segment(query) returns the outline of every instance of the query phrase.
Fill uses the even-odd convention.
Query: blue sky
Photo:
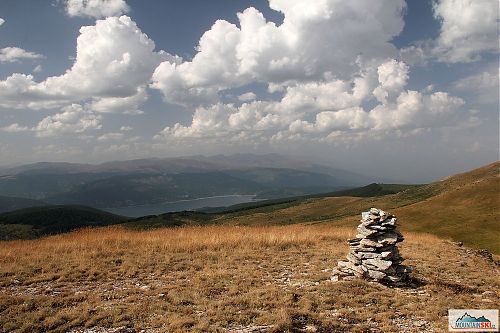
[[[0,165],[47,161],[101,162],[106,160],[245,152],[258,153],[276,152],[314,160],[363,173],[409,181],[429,181],[457,171],[466,170],[498,159],[498,2],[494,0],[392,0],[347,2],[338,0],[178,1],[100,0],[1,0],[0,5],[0,88]]]

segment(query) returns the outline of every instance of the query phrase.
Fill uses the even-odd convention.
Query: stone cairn
[[[357,278],[361,278],[379,282],[388,285],[404,285],[408,283],[411,268],[400,264],[405,260],[400,255],[396,243],[405,240],[401,233],[397,230],[396,217],[388,213],[376,208],[371,208],[370,211],[362,213],[361,223],[357,228],[358,233],[355,238],[348,240],[350,250],[345,261],[339,261],[337,266],[334,270],[332,278],[333,281],[344,280],[351,280]]]

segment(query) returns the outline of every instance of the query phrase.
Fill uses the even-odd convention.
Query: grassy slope
[[[500,163],[497,162],[469,172],[452,176],[444,180],[427,185],[413,187],[395,194],[379,197],[362,198],[358,197],[331,197],[315,199],[310,199],[297,203],[288,203],[276,206],[272,206],[229,213],[218,218],[219,223],[254,225],[331,222],[343,226],[354,226],[359,219],[359,213],[373,207],[389,210],[398,216],[403,230],[433,233],[441,237],[451,238],[471,246],[486,248],[495,253],[500,254],[500,231],[499,224],[500,210],[499,206],[500,172]]]
[[[407,230],[433,233],[441,237],[447,237],[463,242],[468,245],[486,248],[500,255],[500,171],[499,173],[500,163],[496,163],[479,169],[452,177],[435,185],[440,193],[433,197],[415,204],[396,209],[395,213],[399,215]]]

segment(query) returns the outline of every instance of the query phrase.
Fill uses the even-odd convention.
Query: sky
[[[0,0],[0,166],[45,161],[60,161],[94,163],[138,158],[245,153],[281,153],[369,175],[411,182],[429,181],[499,160],[499,74],[498,0],[252,0]]]

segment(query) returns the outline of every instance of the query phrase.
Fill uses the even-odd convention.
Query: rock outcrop
[[[370,211],[362,213],[361,223],[357,228],[358,233],[355,238],[347,240],[350,250],[345,261],[339,261],[337,266],[333,272],[332,280],[336,281],[341,280],[349,280],[357,278],[361,278],[380,282],[389,285],[403,285],[408,283],[409,278],[410,268],[401,264],[404,260],[400,255],[398,248],[396,244],[403,241],[404,237],[397,229],[397,218],[393,215],[376,208],[371,208]]]

